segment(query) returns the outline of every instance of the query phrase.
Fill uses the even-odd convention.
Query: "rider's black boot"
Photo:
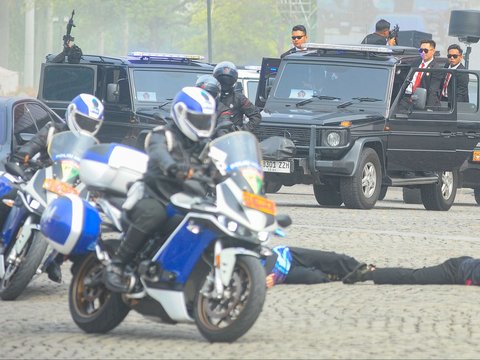
[[[45,270],[48,275],[48,278],[53,281],[59,283],[61,283],[62,279],[62,275],[60,265],[54,260],[49,264]]]
[[[128,292],[130,288],[130,278],[124,274],[125,265],[132,259],[148,238],[148,234],[130,225],[124,240],[121,243],[114,256],[111,263],[107,266],[104,275],[104,283],[109,290],[115,292]]]

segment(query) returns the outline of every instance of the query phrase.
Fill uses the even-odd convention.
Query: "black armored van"
[[[149,129],[164,123],[170,112],[170,104],[177,92],[186,86],[194,86],[199,76],[212,73],[214,67],[201,61],[201,57],[194,55],[163,54],[139,52],[134,52],[125,57],[113,57],[94,55],[83,55],[79,64],[61,63],[52,63],[54,55],[48,55],[42,66],[38,97],[62,118],[70,101],[81,93],[93,94],[103,101],[105,108],[105,121],[98,135],[101,142],[119,142],[143,148],[143,139]]]
[[[327,206],[339,206],[343,204],[348,208],[371,209],[389,186],[419,188],[425,208],[431,210],[448,210],[454,201],[459,181],[459,169],[471,155],[480,138],[480,117],[478,105],[478,71],[412,68],[412,64],[419,59],[418,49],[397,46],[306,44],[306,50],[289,55],[281,59],[263,59],[256,105],[263,108],[262,122],[255,133],[260,140],[277,137],[289,142],[294,151],[279,151],[283,156],[265,157],[263,165],[267,183],[277,185],[312,184],[317,203]],[[455,93],[451,94],[452,101],[444,102],[439,101],[440,89],[417,88],[412,94],[412,81],[415,71],[424,71],[423,76],[444,78],[448,72],[452,74],[454,92],[459,72],[468,73],[471,91],[469,102],[457,102]]]

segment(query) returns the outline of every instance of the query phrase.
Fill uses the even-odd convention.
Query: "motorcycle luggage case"
[[[88,149],[83,156],[80,165],[80,179],[90,189],[94,189],[113,192],[122,195],[126,194],[128,185],[134,182],[142,177],[147,168],[148,156],[137,149],[121,144],[110,143],[96,145]]]
[[[52,201],[42,215],[40,223],[40,230],[52,247],[60,253],[66,255],[82,255],[95,250],[95,246],[101,230],[101,219],[97,210],[85,200],[75,195],[70,194],[58,198]]]

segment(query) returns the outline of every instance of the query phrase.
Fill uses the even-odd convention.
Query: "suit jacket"
[[[280,55],[280,58],[282,58],[290,54],[295,53],[299,51],[300,51],[302,50],[298,50],[296,49],[298,48],[294,47],[292,48]]]
[[[469,76],[465,72],[461,74],[457,74],[457,83],[456,94],[458,102],[469,102],[468,86],[469,80]],[[453,94],[453,82],[450,78],[447,89],[447,94]],[[445,78],[444,77],[441,83],[440,93],[443,89]],[[460,63],[456,69],[465,69],[464,65]],[[447,101],[449,99],[442,96],[442,100]],[[445,68],[449,68],[449,64],[445,64]]]
[[[441,89],[440,89],[443,79],[442,73],[438,72],[436,73],[424,72],[420,83],[419,87],[427,89],[427,99],[426,106],[439,106],[440,104]],[[437,62],[435,58],[428,64],[427,69],[439,68],[439,64]],[[422,62],[422,58],[412,64],[412,68],[419,67]]]

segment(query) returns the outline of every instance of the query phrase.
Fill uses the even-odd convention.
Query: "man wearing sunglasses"
[[[448,48],[447,52],[448,64],[445,65],[445,68],[452,69],[465,69],[465,66],[461,62],[463,59],[463,51],[460,46],[456,44],[451,44]],[[469,102],[468,90],[468,86],[469,78],[467,73],[457,74],[456,98],[458,102]],[[449,94],[453,94],[453,88],[452,90],[453,82],[451,79],[452,73],[447,73],[441,83],[441,101],[449,101]]]
[[[427,99],[426,106],[439,106],[440,104],[439,94],[440,94],[439,88],[442,81],[442,74],[439,72],[416,72],[413,77],[411,82],[406,90],[406,94],[410,95],[414,93],[417,88],[423,88],[427,90]],[[419,49],[420,59],[413,63],[411,67],[417,67],[423,69],[431,69],[440,67],[434,57],[435,53],[436,44],[434,40],[421,40]]]
[[[301,45],[307,42],[308,38],[306,29],[304,25],[295,25],[292,29],[292,36],[291,36],[293,47],[284,53],[279,57],[283,58],[285,56],[296,52],[306,50],[301,47]]]

